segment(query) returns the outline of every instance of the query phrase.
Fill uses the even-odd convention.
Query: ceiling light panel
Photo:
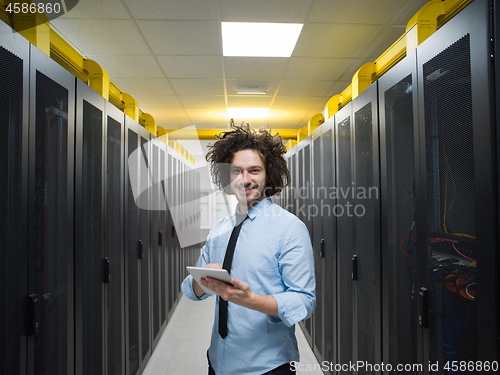
[[[223,56],[247,56],[270,57],[290,57],[300,34],[303,24],[275,23],[226,22],[221,23],[222,28]]]
[[[227,118],[246,119],[251,119],[266,118],[270,108],[227,108]]]

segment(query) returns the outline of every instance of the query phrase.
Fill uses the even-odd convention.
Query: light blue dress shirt
[[[228,302],[228,335],[222,342],[218,330],[218,295],[209,353],[210,361],[217,375],[260,375],[288,362],[299,361],[299,356],[294,327],[296,323],[311,316],[316,304],[314,264],[311,242],[307,228],[298,218],[266,198],[248,211],[248,218],[243,223],[236,245],[230,274],[232,277],[248,283],[253,292],[263,295],[273,295],[277,302],[279,319],[275,317]],[[236,220],[234,214],[221,219],[210,231],[197,266],[203,267],[210,263],[223,264],[227,245]],[[201,300],[211,296],[207,294],[198,299],[192,288],[192,276],[188,275],[182,283],[182,292],[191,300]]]

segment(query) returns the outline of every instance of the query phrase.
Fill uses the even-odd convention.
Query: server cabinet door
[[[337,204],[335,208],[335,214],[337,218],[337,283],[338,339],[340,344],[338,348],[338,364],[344,364],[354,360],[353,323],[353,274],[354,262],[353,258],[354,238],[354,223],[353,216],[349,216],[347,210],[352,208],[354,201],[352,194],[353,185],[352,166],[352,146],[351,131],[352,127],[351,110],[351,103],[349,103],[335,115],[336,133],[336,160]]]
[[[150,182],[148,169],[153,162],[146,157],[150,154],[148,142],[151,134],[129,118],[125,116],[126,146],[127,164],[125,168],[126,172],[125,178],[127,186],[126,195],[126,227],[125,240],[127,248],[126,282],[127,290],[126,296],[128,318],[127,323],[127,374],[132,375],[143,369],[151,352],[150,299],[149,290],[150,264],[150,243],[149,228]]]
[[[418,107],[416,64],[416,53],[412,53],[394,67],[378,80],[380,129],[381,223],[382,267],[382,292],[383,359],[384,363],[397,364],[419,364],[417,302],[415,294],[417,282],[416,233],[417,222],[416,189],[416,176],[417,162],[415,150],[418,146]]]
[[[419,234],[418,252],[423,261],[423,285],[427,290],[427,301],[423,290],[422,307],[429,306],[420,316],[426,334],[424,351],[430,362],[439,364],[438,374],[449,372],[444,366],[467,362],[475,365],[458,368],[460,374],[478,373],[477,360],[498,360],[498,239],[495,206],[498,197],[493,170],[496,144],[493,140],[496,131],[491,114],[492,110],[490,57],[491,39],[489,23],[489,2],[480,0],[470,4],[417,49],[418,60],[421,158],[422,162],[421,201],[424,207]]]
[[[354,313],[355,321],[354,334],[356,353],[356,361],[373,364],[381,363],[381,290],[380,257],[380,234],[379,157],[377,84],[373,84],[360,94],[352,103],[353,110],[354,170],[354,182],[355,190],[353,211],[346,214],[354,216],[354,249],[356,258],[353,271],[357,273],[354,291],[355,308]],[[360,369],[359,373],[372,373],[368,368]]]
[[[105,100],[91,88],[77,79],[75,166],[75,311],[75,346],[76,374],[98,374],[106,372],[104,365],[105,341],[104,292],[105,288],[104,279],[104,206],[103,202],[105,197],[104,172],[105,151],[104,114]]]
[[[125,186],[124,179],[124,170],[126,163],[125,155],[124,122],[124,114],[107,101],[105,109],[106,139],[105,178],[105,210],[106,214],[105,225],[105,255],[110,261],[105,260],[105,275],[109,284],[107,290],[105,323],[107,328],[107,369],[109,374],[125,374],[125,367],[125,284],[125,260],[126,254],[124,241],[124,190]]]
[[[0,104],[0,175],[4,177],[0,187],[0,237],[2,241],[0,247],[1,262],[0,269],[0,372],[8,374],[26,374],[27,334],[33,337],[35,321],[31,321],[31,327],[26,327],[26,314],[29,299],[27,291],[27,237],[28,142],[29,94],[29,53],[30,46],[27,40],[0,21]]]
[[[167,185],[167,172],[166,168],[167,162],[167,149],[164,143],[160,148],[160,155],[159,159],[160,163],[160,203],[162,207],[159,213],[159,223],[158,236],[160,272],[160,307],[161,313],[160,322],[162,331],[165,327],[167,322],[168,306],[168,298],[167,267],[167,217],[167,201],[166,197]]]
[[[167,169],[168,175],[167,183],[168,221],[168,241],[167,245],[168,279],[168,298],[169,314],[173,313],[173,308],[175,300],[174,285],[174,276],[175,268],[174,259],[175,228],[172,215],[170,208],[173,204],[174,179],[173,176],[173,157],[171,148],[168,148],[167,159]]]
[[[75,78],[35,47],[31,45],[30,88],[30,137],[29,186],[28,271],[28,295],[34,295],[37,302],[32,304],[38,324],[35,328],[34,345],[30,347],[29,358],[34,358],[34,362],[29,363],[28,373],[45,374],[69,374],[74,372],[74,317],[73,268],[74,244],[73,240],[74,222],[73,208],[74,176],[74,136]]]
[[[318,128],[313,132],[311,145],[313,165],[311,171],[312,172],[311,185],[307,190],[307,194],[311,199],[311,204],[308,208],[307,212],[312,225],[312,240],[314,259],[316,283],[316,307],[313,320],[314,343],[313,348],[320,363],[324,357],[323,349],[324,345],[323,341],[324,325],[324,306],[325,296],[324,273],[323,269],[324,265],[323,242],[322,211],[321,198],[324,198],[324,185],[322,172],[323,162],[323,153],[321,143],[321,135],[322,129]]]
[[[146,168],[141,168],[140,173],[140,177],[141,183],[145,185],[141,195],[141,205],[139,208],[139,235],[143,245],[142,258],[140,261],[140,295],[141,333],[142,349],[141,347],[142,358],[141,371],[143,370],[148,358],[151,354],[151,349],[152,339],[151,335],[152,329],[152,305],[150,284],[151,280],[151,238],[150,234],[151,222],[151,199],[153,182],[150,177],[155,167],[151,149],[152,146],[150,142],[151,134],[145,128],[139,127],[139,143],[141,150],[145,155]]]
[[[336,167],[335,160],[334,117],[330,117],[322,126],[322,154],[323,166],[322,170],[323,176],[323,182],[322,187],[326,188],[324,198],[320,193],[320,200],[323,231],[323,255],[324,259],[323,290],[323,322],[324,336],[323,359],[331,363],[337,363],[337,325],[336,321],[337,317],[336,304],[337,299],[336,262],[337,257],[336,250],[336,239],[337,235],[336,218],[334,211],[336,200],[333,189],[336,185],[335,180],[335,175]]]
[[[159,179],[160,173],[160,147],[158,139],[153,139],[150,146],[151,152],[149,159],[150,160],[151,182],[150,196],[151,202],[150,216],[151,224],[151,288],[152,320],[152,330],[153,346],[155,346],[159,339],[161,314],[160,309],[160,263],[159,226],[159,216],[161,208],[160,203],[161,180]]]

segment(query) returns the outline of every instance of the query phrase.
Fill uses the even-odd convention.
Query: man
[[[283,155],[286,151],[279,136],[272,137],[269,132],[261,130],[257,132],[248,128],[233,126],[232,130],[223,133],[211,148],[207,156],[215,183],[227,193],[236,195],[238,202],[236,213],[220,220],[210,231],[197,267],[218,268],[228,262],[226,252],[231,237],[235,237],[234,255],[228,270],[231,276],[231,285],[208,277],[200,281],[202,285],[218,294],[210,347],[208,351],[209,363],[209,374],[230,375],[292,374],[289,362],[300,361],[294,329],[296,323],[311,316],[316,304],[314,267],[311,243],[306,227],[297,217],[271,202],[269,197],[279,192],[289,183],[290,177]],[[192,277],[188,275],[182,284],[182,291],[191,300],[201,300],[209,297]]]

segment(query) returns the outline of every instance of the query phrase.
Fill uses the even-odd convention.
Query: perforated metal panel
[[[427,260],[429,279],[429,350],[430,360],[434,362],[478,360],[478,330],[476,288],[476,222],[474,152],[471,76],[470,35],[468,33],[423,65],[423,80],[425,115],[425,134],[427,198],[427,225],[428,249]],[[461,374],[471,374],[475,371],[462,371]],[[440,374],[447,372],[441,369]]]
[[[374,170],[374,159],[378,160],[378,150],[373,146],[378,144],[378,138],[374,138],[374,127],[378,127],[378,123],[372,121],[376,112],[376,87],[372,86],[363,93],[358,100],[371,100],[358,110],[354,109],[355,180],[356,192],[353,213],[355,224],[355,243],[354,247],[358,260],[357,266],[356,305],[356,334],[357,360],[372,363],[379,363],[375,355],[380,348],[378,332],[380,325],[380,315],[378,311],[380,307],[380,283],[378,270],[380,255],[380,248],[378,244],[379,218],[379,193],[378,178],[374,179],[376,173],[378,177],[378,170]]]
[[[137,180],[132,180],[129,178],[126,182],[127,192],[126,239],[128,267],[127,277],[128,283],[128,370],[131,375],[136,374],[139,368],[139,314],[138,310],[139,294],[138,254],[139,239],[138,232],[138,209],[133,196],[132,184],[137,184]],[[130,129],[127,130],[128,139],[127,144],[128,148],[127,153],[129,158],[134,151],[138,149],[138,137],[137,133]]]
[[[107,310],[108,342],[108,374],[121,374],[124,370],[122,366],[124,353],[123,336],[123,312],[124,308],[123,299],[124,288],[122,275],[124,266],[123,259],[123,230],[122,187],[122,160],[123,156],[122,131],[122,124],[108,116],[107,121],[107,167],[106,190],[106,245],[110,262],[110,277]]]
[[[152,257],[151,268],[151,289],[153,306],[152,315],[152,337],[155,338],[159,332],[160,326],[160,257],[158,240],[159,226],[159,209],[160,189],[161,185],[158,179],[159,175],[159,149],[154,143],[152,146],[152,167],[154,179],[155,180],[151,190],[152,196],[152,210],[150,211],[151,219],[151,233],[152,237],[151,246]]]
[[[162,239],[162,245],[160,248],[160,271],[161,275],[160,286],[161,284],[160,290],[161,322],[162,326],[166,321],[168,311],[167,278],[167,210],[160,211],[160,217],[159,230],[161,231]],[[167,182],[166,179],[166,165],[167,161],[166,151],[160,149],[160,178],[161,184],[160,193],[165,208],[167,204],[166,199]]]
[[[145,359],[150,349],[151,332],[150,321],[151,304],[150,295],[150,264],[151,260],[150,245],[150,223],[149,210],[145,209],[139,209],[139,233],[142,244],[142,258],[140,261],[140,284],[141,296],[140,300],[141,318],[142,354],[142,359]],[[141,167],[139,174],[141,181],[148,181],[149,169],[152,165],[152,161],[144,157],[146,169]],[[149,146],[148,141],[144,136],[140,136],[140,146],[142,151],[141,155],[150,155],[150,152],[145,149]],[[148,189],[141,194],[141,203],[149,202],[150,196],[150,190]]]
[[[103,341],[102,337],[103,325],[102,319],[103,307],[103,293],[102,289],[103,277],[103,212],[102,201],[103,197],[102,170],[103,149],[102,126],[102,111],[83,99],[83,133],[82,188],[82,244],[80,248],[82,252],[77,260],[83,262],[77,266],[82,270],[82,304],[83,312],[82,316],[83,346],[83,373],[101,373],[103,366],[102,361]]]
[[[67,271],[69,254],[73,247],[71,234],[73,230],[72,223],[68,221],[68,140],[68,90],[37,70],[36,75],[36,96],[35,145],[31,149],[34,153],[34,210],[33,247],[30,251],[34,266],[34,292],[38,295],[39,301],[38,309],[39,332],[35,339],[34,369],[35,373],[49,373],[58,374],[67,372],[68,331],[68,276]]]
[[[21,369],[21,307],[20,298],[26,292],[22,290],[25,283],[20,278],[26,277],[25,269],[20,262],[25,258],[26,249],[20,239],[25,236],[26,224],[26,214],[22,212],[22,201],[26,199],[22,194],[22,155],[24,122],[23,121],[23,59],[0,46],[0,83],[0,104],[0,160],[0,175],[3,176],[0,186],[0,236],[1,239],[0,252],[2,260],[0,264],[0,373],[11,374],[20,373]]]
[[[314,312],[314,344],[321,357],[323,354],[323,335],[324,331],[323,324],[323,312],[325,297],[325,291],[330,289],[329,285],[324,285],[323,260],[321,251],[322,245],[321,243],[323,235],[320,192],[324,194],[320,188],[323,184],[322,171],[322,161],[323,157],[321,146],[321,137],[317,136],[312,143],[314,164],[312,169],[314,188],[308,189],[308,195],[312,197],[311,202],[312,205],[308,211],[311,215],[312,228],[313,236],[312,241],[313,245],[315,269],[316,283],[316,294],[317,300],[316,308]]]
[[[337,334],[336,329],[336,284],[336,221],[332,211],[328,211],[328,214],[322,214],[323,228],[323,234],[325,242],[324,247],[324,318],[324,340],[323,359],[332,363],[336,363]],[[332,189],[335,185],[335,181],[334,177],[336,168],[333,147],[333,131],[330,124],[330,129],[323,134],[322,144],[323,146],[323,169],[324,177],[323,184],[327,191],[327,195],[321,204],[332,209],[336,203],[334,196],[332,196]],[[333,125],[333,118],[331,122]]]
[[[353,282],[351,277],[352,269],[352,260],[354,240],[354,224],[353,217],[349,217],[347,213],[348,206],[353,204],[352,190],[353,186],[352,177],[351,132],[351,119],[350,116],[341,120],[337,126],[337,172],[338,176],[337,185],[338,197],[335,209],[335,214],[337,217],[337,243],[338,261],[337,265],[338,285],[338,328],[339,352],[338,363],[348,363],[353,358]],[[345,109],[350,111],[350,106]]]
[[[384,240],[389,251],[383,254],[386,256],[383,266],[386,268],[388,281],[385,293],[389,299],[389,307],[387,320],[389,325],[387,341],[389,358],[391,363],[418,363],[417,331],[418,327],[417,312],[417,303],[415,292],[417,280],[416,239],[416,223],[415,156],[413,99],[414,91],[411,73],[383,93],[384,112],[385,116],[386,166],[387,198],[383,203],[383,208],[386,212],[386,231]]]

